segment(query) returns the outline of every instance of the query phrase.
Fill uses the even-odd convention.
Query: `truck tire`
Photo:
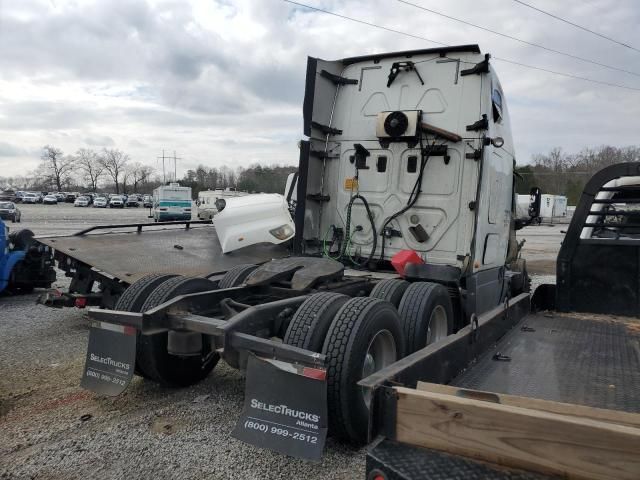
[[[140,312],[142,306],[151,292],[159,285],[168,279],[176,277],[176,274],[149,274],[132,283],[121,295],[115,305],[114,309],[119,311]]]
[[[451,334],[453,330],[453,310],[448,291],[444,286],[431,282],[418,282],[410,284],[401,301],[398,309],[402,322],[407,354],[412,353]]]
[[[286,344],[309,350],[315,352],[321,352],[327,332],[338,310],[349,300],[348,296],[342,294],[329,292],[323,292],[314,294],[304,301],[295,313],[287,329],[283,340]]]
[[[14,250],[26,250],[32,245],[34,235],[32,231],[27,229],[20,229],[9,233],[9,242],[13,244]]]
[[[219,359],[219,355],[211,353],[209,340],[204,334],[202,340],[203,350],[200,355],[184,357],[169,354],[167,349],[168,341],[168,332],[151,335],[140,335],[137,350],[136,363],[147,378],[169,387],[184,387],[197,383],[206,377],[216,365]],[[166,280],[156,287],[149,295],[141,307],[139,311],[147,311],[179,295],[215,289],[214,283],[209,280],[202,278],[177,276]]]
[[[397,309],[406,290],[411,285],[407,281],[399,279],[386,279],[377,283],[369,294],[369,297],[376,298],[387,301],[394,305]]]
[[[136,281],[132,284],[122,293],[115,305],[114,309],[119,311],[140,312],[141,308],[149,294],[161,283],[178,275],[170,274],[149,274]],[[145,378],[149,378],[141,368],[138,361],[136,361],[134,371],[136,374]],[[138,351],[142,335],[138,331],[136,335]]]
[[[388,302],[368,297],[356,297],[348,300],[337,313],[329,329],[322,350],[327,362],[327,393],[329,430],[333,436],[359,445],[367,442],[370,399],[370,392],[366,392],[356,384],[361,379],[393,363],[404,355],[404,339],[399,316],[395,307]]]
[[[235,287],[242,285],[245,280],[258,266],[254,264],[241,264],[243,265],[238,265],[232,268],[223,275],[218,284],[218,288],[223,289]]]

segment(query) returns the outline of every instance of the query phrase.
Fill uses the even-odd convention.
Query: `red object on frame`
[[[407,264],[421,264],[425,263],[419,255],[415,251],[411,250],[403,250],[392,256],[391,263],[394,268],[401,277],[405,277],[405,269]]]

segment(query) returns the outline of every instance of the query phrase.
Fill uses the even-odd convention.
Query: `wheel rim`
[[[393,363],[397,360],[397,353],[396,344],[393,336],[389,330],[381,330],[374,335],[369,344],[363,363],[361,378],[365,378]],[[369,408],[371,401],[371,389],[362,388],[365,405]]]
[[[427,335],[427,345],[434,343],[448,336],[448,326],[446,310],[442,305],[437,305],[433,310],[430,317]]]

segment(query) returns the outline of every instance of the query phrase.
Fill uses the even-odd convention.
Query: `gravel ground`
[[[242,374],[221,362],[206,380],[193,387],[177,390],[163,388],[136,377],[126,392],[117,398],[100,398],[79,388],[88,333],[88,321],[82,310],[72,309],[53,310],[36,304],[36,294],[0,298],[0,447],[0,479],[40,479],[201,478],[268,479],[272,478],[337,479],[364,478],[364,449],[354,450],[328,439],[324,460],[318,464],[301,461],[267,451],[257,449],[231,438],[230,433],[242,409],[244,382]],[[22,206],[23,220],[21,224],[9,224],[10,228],[30,228],[38,235],[69,234],[91,225],[147,221],[148,210],[142,208],[119,210],[79,208],[64,204],[56,206],[30,205]],[[562,235],[557,227],[535,227],[526,229],[525,257],[530,249],[534,261],[547,262],[554,258]],[[553,275],[536,276],[533,284],[554,281]],[[64,288],[69,282],[60,272],[56,287]]]
[[[229,436],[243,405],[244,378],[242,374],[221,362],[206,380],[193,387],[179,390],[163,388],[136,376],[127,391],[117,398],[100,398],[79,388],[88,334],[88,320],[82,310],[72,309],[55,310],[36,304],[36,294],[0,298],[0,452],[0,479],[43,479],[198,478],[268,479],[272,478],[347,479],[364,478],[364,450],[355,450],[328,440],[325,456],[320,464],[305,462],[249,446]],[[148,210],[140,208],[120,210],[80,208],[62,204],[57,206],[30,205],[22,206],[23,219],[20,224],[9,224],[10,229],[29,228],[38,236],[69,234],[92,225],[147,221]],[[56,287],[63,288],[69,284],[59,271]]]

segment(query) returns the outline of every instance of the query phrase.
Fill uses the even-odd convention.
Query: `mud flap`
[[[246,378],[245,401],[244,409],[233,433],[234,437],[257,447],[270,449],[291,456],[311,460],[320,460],[327,435],[327,396],[326,371],[318,368],[309,368],[275,360],[265,359],[250,354],[248,358]]]
[[[80,387],[105,396],[116,396],[123,392],[130,382],[134,374],[136,351],[136,330],[131,327],[125,327],[97,321],[90,329],[88,345],[84,371]]]

